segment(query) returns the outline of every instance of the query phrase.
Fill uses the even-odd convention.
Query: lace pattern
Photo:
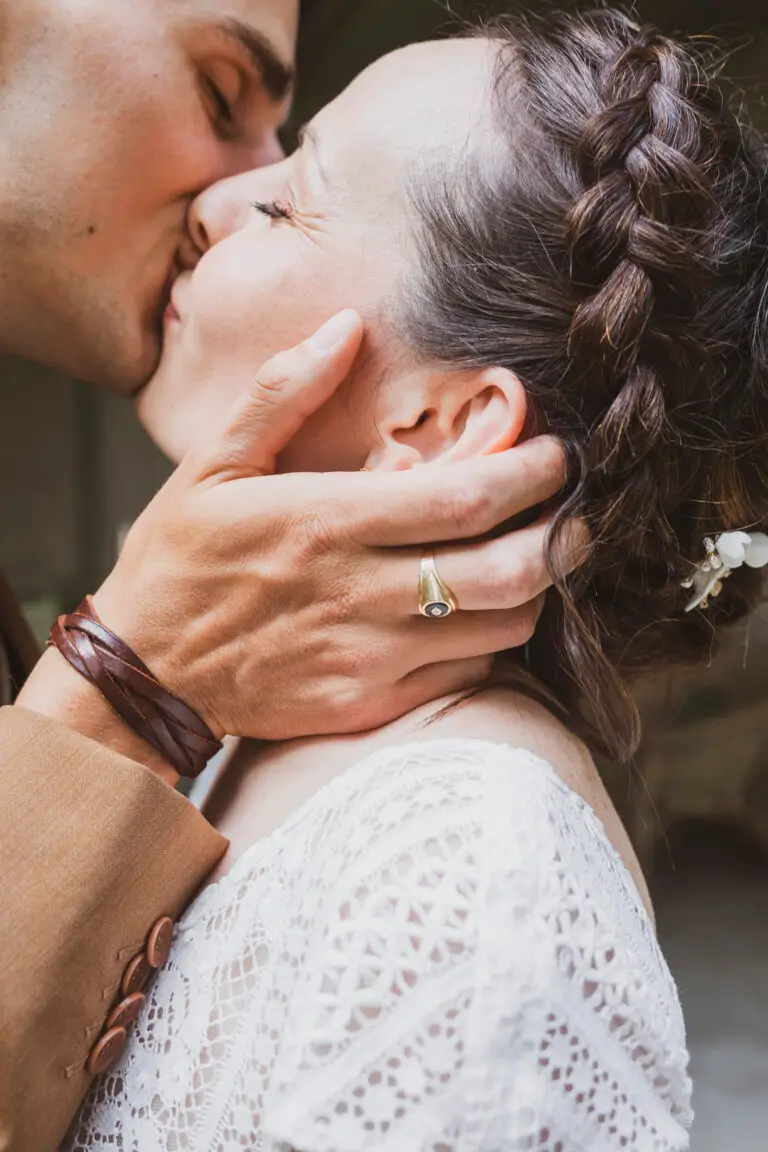
[[[180,922],[168,965],[157,981],[120,1065],[95,1083],[63,1152],[106,1149],[179,1152],[361,1152],[370,1149],[416,1152],[675,1152],[687,1148],[691,1111],[684,1029],[676,990],[632,881],[591,809],[545,764],[527,752],[476,741],[423,742],[378,753],[329,783],[271,837],[255,845],[222,880],[206,889]]]

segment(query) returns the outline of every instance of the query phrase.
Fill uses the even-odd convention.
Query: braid
[[[566,237],[574,279],[596,289],[576,307],[570,330],[569,349],[575,369],[597,376],[597,383],[615,395],[593,433],[589,464],[603,470],[627,460],[626,445],[631,442],[631,459],[642,463],[663,436],[666,413],[659,363],[664,361],[673,322],[679,338],[693,321],[702,274],[695,238],[705,229],[713,211],[712,189],[707,175],[713,152],[704,120],[688,97],[696,81],[677,47],[651,30],[639,30],[615,61],[603,65],[595,83],[604,108],[586,121],[574,156],[585,189],[566,216]],[[693,345],[687,350],[689,359],[698,351]]]
[[[591,393],[586,434],[577,452],[578,478],[557,527],[574,511],[588,523],[593,539],[592,557],[572,581],[560,581],[565,597],[561,625],[567,647],[574,653],[571,675],[588,694],[601,728],[624,732],[624,756],[639,740],[639,721],[621,672],[648,663],[649,644],[658,660],[671,639],[668,626],[662,639],[657,625],[680,615],[679,585],[710,526],[693,507],[705,473],[709,508],[718,500],[713,486],[713,444],[678,417],[694,399],[699,421],[702,417],[701,380],[718,377],[717,347],[699,338],[701,305],[717,274],[717,255],[706,244],[717,214],[716,188],[723,166],[732,163],[739,146],[733,130],[723,133],[723,97],[712,85],[712,75],[687,48],[614,12],[592,14],[579,36],[569,18],[553,19],[544,34],[570,53],[578,46],[582,82],[585,69],[591,82],[591,106],[580,122],[568,123],[569,150],[581,188],[565,216],[565,241],[572,284],[578,295],[568,333],[569,375]],[[628,620],[648,632],[635,657]],[[714,391],[706,416],[711,424],[719,424]],[[707,624],[700,631],[702,644],[712,643]],[[547,108],[538,109],[546,127]],[[656,617],[647,619],[650,600]]]
[[[614,10],[581,15],[547,15],[490,32],[500,43],[494,98],[496,128],[510,161],[486,164],[481,181],[440,184],[438,196],[421,198],[423,284],[412,302],[412,341],[429,355],[460,365],[503,364],[515,371],[525,386],[538,422],[566,443],[570,461],[569,486],[552,528],[548,555],[560,597],[551,600],[529,652],[535,674],[577,710],[586,703],[593,744],[622,759],[632,754],[640,736],[637,715],[623,677],[671,659],[699,659],[711,650],[713,625],[739,618],[756,601],[759,574],[740,571],[705,615],[685,613],[680,584],[699,560],[704,536],[765,521],[768,486],[768,200],[763,191],[768,164],[764,142],[731,110],[719,80],[719,62],[698,43],[670,39]],[[592,539],[590,555],[574,575],[566,575],[561,548],[571,518],[585,520]]]
[[[677,517],[684,480],[681,455],[670,446],[676,437],[675,415],[700,374],[714,371],[706,346],[691,337],[709,272],[699,245],[715,211],[710,171],[717,158],[717,143],[708,119],[711,103],[694,59],[677,44],[615,13],[601,12],[577,27],[567,16],[540,25],[531,39],[519,37],[516,51],[535,93],[543,40],[574,69],[574,83],[583,86],[582,100],[564,108],[541,99],[534,110],[544,130],[562,141],[573,166],[576,192],[564,215],[564,242],[574,303],[567,335],[567,376],[585,397],[578,409],[585,429],[575,446],[576,482],[553,533],[555,539],[572,512],[587,522],[593,542],[591,558],[572,579],[559,579],[563,600],[556,626],[570,658],[568,675],[588,697],[599,728],[611,730],[626,756],[639,738],[639,720],[619,669],[632,664],[632,637],[625,624],[634,617],[639,629],[646,623],[637,606],[653,594],[657,614],[674,613],[684,559],[678,532],[686,529],[684,546],[693,547],[696,530]],[[612,636],[620,637],[622,652],[609,643]]]

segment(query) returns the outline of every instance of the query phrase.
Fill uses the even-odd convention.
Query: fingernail
[[[320,352],[328,352],[337,346],[359,322],[357,313],[352,310],[346,310],[331,318],[310,338],[309,343],[314,349]]]

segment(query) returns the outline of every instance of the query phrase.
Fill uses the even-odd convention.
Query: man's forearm
[[[179,778],[177,773],[157,751],[129,728],[114,711],[98,690],[91,685],[72,668],[55,648],[47,650],[29,677],[16,701],[16,705],[48,717],[93,740],[105,747],[145,766],[171,786],[175,786]]]

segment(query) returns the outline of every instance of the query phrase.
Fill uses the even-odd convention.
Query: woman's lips
[[[180,316],[174,304],[172,294],[165,309],[164,316],[164,320],[167,322],[176,322],[180,321]]]
[[[189,274],[182,272],[175,277],[169,288],[167,299],[167,304],[164,311],[164,322],[174,324],[183,323],[188,310],[185,306],[185,293],[191,278]]]

